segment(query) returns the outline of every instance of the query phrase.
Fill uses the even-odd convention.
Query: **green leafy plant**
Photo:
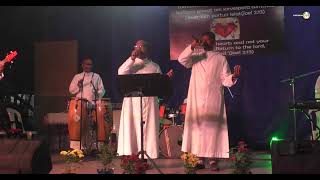
[[[118,155],[116,151],[115,145],[114,144],[110,144],[104,143],[100,148],[100,153],[98,155],[99,160],[100,160],[104,167],[104,168],[99,170],[98,168],[97,172],[100,174],[113,173],[113,167],[112,169],[113,163],[113,161]]]

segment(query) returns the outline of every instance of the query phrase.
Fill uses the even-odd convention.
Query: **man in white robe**
[[[320,75],[317,79],[315,86],[315,97],[317,100],[315,101],[320,102]],[[312,110],[310,111],[315,111],[316,113],[316,123],[317,127],[319,127],[320,129],[320,111],[316,110]],[[317,129],[312,129],[312,133],[313,139],[316,139],[319,135],[319,130]]]
[[[228,63],[225,57],[218,52],[214,51],[215,37],[214,33],[210,32],[207,32],[202,34],[201,40],[195,40],[182,52],[178,58],[178,61],[187,68],[192,68],[192,72],[190,80],[187,101],[187,105],[183,136],[182,151],[194,154],[200,158],[199,168],[204,168],[204,162],[205,158],[211,158],[210,166],[216,166],[214,159],[221,158],[229,158],[229,145],[227,121],[224,98],[224,86],[230,87],[236,83],[236,79],[240,74],[240,66],[235,66],[235,73],[231,74]],[[201,50],[195,51],[195,48],[201,46]]]
[[[118,146],[117,151],[119,156],[128,155],[138,154],[141,150],[141,134],[140,123],[141,119],[140,104],[140,97],[124,97],[122,107],[120,122],[118,141]],[[159,106],[157,97],[142,97],[142,115],[144,123],[143,128],[144,135],[143,140],[144,146],[144,150],[152,160],[159,157],[159,127],[160,123],[159,114]],[[118,75],[135,74],[139,74],[162,73],[159,65],[153,62],[149,58],[150,46],[147,42],[143,40],[137,41],[134,49],[132,52],[130,57],[122,64],[118,70]],[[170,70],[169,73],[173,73]],[[146,156],[143,157],[147,158]]]
[[[85,58],[82,62],[82,66],[83,72],[75,75],[71,82],[71,83],[69,87],[69,92],[74,96],[79,99],[82,98],[88,100],[89,104],[88,107],[91,108],[94,106],[95,100],[99,100],[100,99],[104,96],[105,92],[103,82],[99,74],[92,72],[93,61],[89,58]],[[70,148],[76,149],[80,149],[80,141],[76,141],[70,140]],[[83,142],[81,142],[81,149],[83,149]]]

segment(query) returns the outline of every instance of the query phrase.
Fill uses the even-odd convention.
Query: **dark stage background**
[[[136,40],[144,39],[150,42],[153,47],[152,59],[160,65],[163,72],[167,72],[171,68],[175,70],[174,85],[174,95],[164,100],[172,107],[176,108],[181,105],[187,94],[190,71],[185,69],[175,61],[170,61],[169,50],[169,8],[164,6],[156,7],[96,7],[92,6],[84,7],[33,7],[0,7],[0,56],[4,57],[9,50],[16,48],[19,52],[19,57],[11,67],[6,69],[6,78],[2,83],[1,88],[19,92],[32,92],[34,88],[34,42],[77,40],[79,48],[79,59],[86,56],[91,56],[95,62],[94,70],[102,76],[106,90],[106,97],[110,97],[114,103],[121,102],[122,98],[118,92],[116,79],[117,69],[130,54]],[[286,83],[280,83],[280,80],[297,75],[320,69],[320,7],[284,7],[285,20],[284,45],[284,51],[277,54],[261,56],[246,56],[232,57],[228,59],[230,67],[239,64],[243,67],[242,75],[237,84],[230,89],[234,95],[233,100],[229,93],[225,91],[226,102],[228,113],[228,119],[230,142],[233,147],[241,137],[252,147],[261,148],[268,144],[269,138],[273,135],[289,139],[292,134],[292,120],[287,107],[291,97],[290,86]],[[296,84],[296,94],[298,100],[306,100],[314,97],[314,87],[316,79],[319,74],[315,74],[308,77],[298,80]],[[306,138],[310,130],[309,125],[301,113],[298,113],[298,139]],[[301,17],[294,17],[293,14],[301,14],[308,10],[311,14],[311,19],[305,20]]]

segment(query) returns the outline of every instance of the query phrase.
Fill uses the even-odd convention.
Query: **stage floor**
[[[252,167],[252,174],[271,174],[272,172],[271,157],[270,153],[264,152],[254,152],[254,161]],[[164,174],[184,174],[183,161],[180,159],[156,159],[154,161],[163,173]],[[97,174],[97,169],[103,168],[102,167],[101,163],[93,158],[86,158],[82,163],[76,173],[79,174]],[[214,171],[208,168],[197,171],[197,174],[229,174],[233,171],[230,160],[223,160],[219,162],[220,171]],[[53,167],[50,174],[59,174],[63,173],[64,167],[64,162],[62,157],[57,153],[52,153],[52,159]],[[120,158],[113,161],[115,166],[114,168],[115,174],[122,174],[122,171],[120,167]],[[145,173],[149,174],[160,174],[156,169],[152,167],[152,168]],[[150,162],[147,163],[151,164]]]

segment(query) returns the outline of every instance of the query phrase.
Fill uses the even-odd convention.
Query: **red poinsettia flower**
[[[236,156],[234,156],[230,157],[231,160],[234,161],[236,160]]]
[[[121,166],[123,170],[127,173],[132,174],[141,174],[145,172],[149,167],[149,165],[141,160],[138,155],[131,155],[129,156],[123,156],[121,162]]]

